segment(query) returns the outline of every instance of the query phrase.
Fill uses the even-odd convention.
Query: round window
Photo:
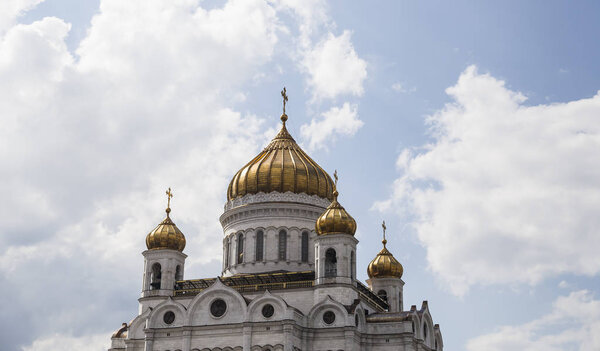
[[[164,323],[168,324],[172,324],[173,323],[175,319],[175,315],[174,312],[170,311],[168,311],[163,315],[163,319]]]
[[[262,314],[265,318],[269,318],[273,316],[274,312],[274,308],[271,304],[267,304],[263,306],[262,310]]]
[[[331,311],[326,311],[323,315],[323,321],[327,324],[333,324],[335,320],[335,313]]]
[[[224,315],[226,311],[227,307],[227,305],[225,301],[221,299],[216,299],[211,303],[210,310],[211,314],[215,317],[220,317]]]

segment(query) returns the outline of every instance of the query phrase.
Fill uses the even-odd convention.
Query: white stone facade
[[[186,255],[174,250],[144,250],[144,272],[139,313],[131,322],[125,324],[113,335],[111,351],[186,351],[229,350],[244,351],[267,350],[271,351],[320,350],[443,350],[441,329],[433,322],[426,300],[418,310],[414,305],[406,312],[403,308],[403,281],[399,278],[378,278],[368,280],[370,290],[356,279],[356,255],[359,240],[348,234],[315,235],[315,221],[328,205],[328,200],[302,194],[250,194],[228,203],[220,219],[224,229],[222,277],[175,282],[182,279]],[[386,291],[387,304],[374,294],[382,290]],[[155,265],[159,263],[161,268],[160,281],[157,285]],[[326,254],[335,251],[335,260]]]

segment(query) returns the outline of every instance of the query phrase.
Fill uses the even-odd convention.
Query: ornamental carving
[[[280,202],[288,202],[306,204],[321,207],[324,209],[330,205],[330,200],[322,198],[316,195],[308,195],[303,193],[299,194],[291,192],[279,193],[281,192],[276,192],[266,193],[260,192],[256,194],[248,194],[242,197],[236,198],[227,202],[224,207],[225,211],[244,205],[257,203]]]

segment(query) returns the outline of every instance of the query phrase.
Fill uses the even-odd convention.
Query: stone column
[[[144,351],[153,351],[153,332],[149,331],[150,332],[146,332],[145,340],[145,344]]]
[[[293,351],[292,338],[293,326],[290,324],[285,324],[283,325],[284,339],[284,351]]]
[[[243,327],[243,351],[249,351],[251,350],[252,342],[252,328],[251,324],[247,324],[245,323]]]
[[[183,330],[182,334],[183,340],[182,351],[190,351],[191,347],[191,336],[192,332],[190,327],[184,327]]]

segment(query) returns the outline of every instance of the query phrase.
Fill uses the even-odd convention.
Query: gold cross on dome
[[[337,187],[338,178],[337,171],[336,169],[334,172],[335,186]]]
[[[386,226],[385,221],[382,222],[383,234],[383,239],[386,240],[386,237],[385,236],[387,227]]]
[[[285,116],[285,110],[287,100],[288,102],[288,97],[286,93],[286,89],[285,86],[281,92],[281,93],[283,100],[283,113]]]
[[[166,194],[168,198],[168,206],[166,207],[170,208],[170,201],[173,196],[170,186],[166,192]]]

